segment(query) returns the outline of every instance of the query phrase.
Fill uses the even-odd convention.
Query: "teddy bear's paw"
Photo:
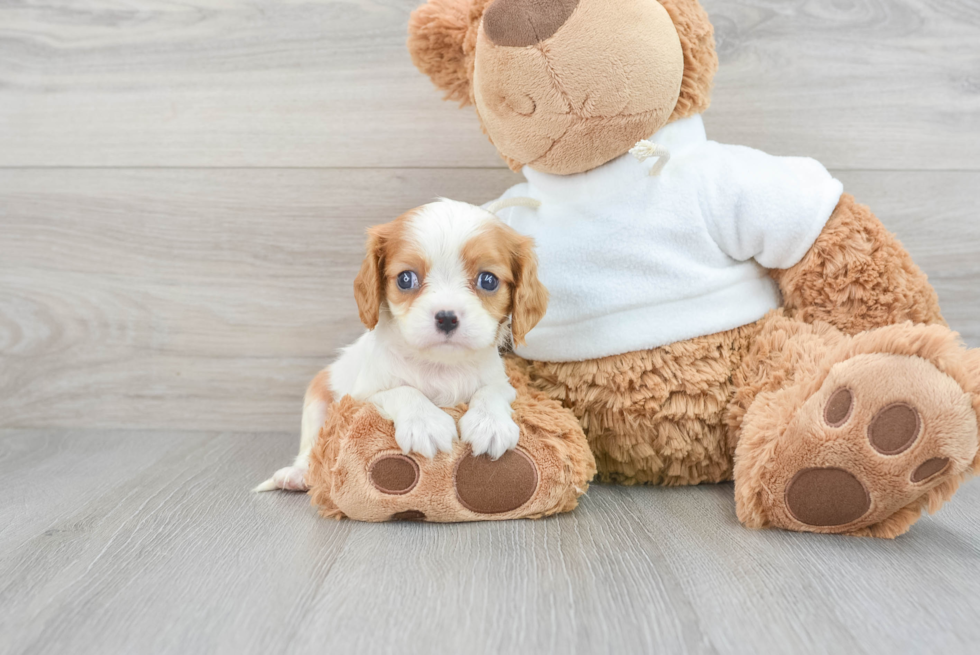
[[[821,532],[854,533],[888,520],[892,515],[926,497],[926,493],[968,469],[978,449],[978,422],[971,395],[924,358],[913,356],[875,353],[855,356],[835,365],[820,388],[804,402],[790,420],[765,473],[764,485],[772,503],[770,518],[774,525],[790,529]],[[910,525],[913,519],[877,532],[891,537]]]

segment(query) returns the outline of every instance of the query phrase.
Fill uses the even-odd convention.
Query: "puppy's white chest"
[[[452,407],[461,403],[468,403],[481,384],[479,376],[473,370],[460,370],[447,367],[446,369],[428,371],[418,375],[416,381],[411,385],[418,389],[437,406],[444,407]]]

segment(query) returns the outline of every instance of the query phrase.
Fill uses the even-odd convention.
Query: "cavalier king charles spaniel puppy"
[[[548,293],[538,279],[532,239],[518,234],[487,210],[461,202],[442,199],[410,211],[391,222],[368,229],[367,252],[353,286],[359,314],[368,331],[314,378],[306,391],[302,419],[300,452],[292,466],[281,469],[254,490],[307,490],[305,479],[310,453],[333,400],[346,395],[375,404],[382,416],[394,421],[396,442],[403,451],[432,458],[438,451],[450,451],[457,436],[471,445],[473,454],[497,458],[518,444],[519,429],[513,420],[511,405],[517,395],[507,377],[499,350],[513,342],[519,344],[546,312]],[[468,402],[468,409],[459,422],[459,433],[454,418],[439,408]]]

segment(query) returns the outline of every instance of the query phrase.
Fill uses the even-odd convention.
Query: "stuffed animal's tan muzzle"
[[[589,170],[622,154],[637,141],[650,136],[668,122],[677,102],[684,73],[684,58],[679,37],[667,11],[654,0],[493,0],[481,20],[476,42],[472,97],[492,142],[514,167],[526,164],[542,172],[569,174]]]

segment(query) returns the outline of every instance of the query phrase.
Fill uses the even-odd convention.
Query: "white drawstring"
[[[527,207],[532,209],[536,209],[541,206],[541,201],[527,197],[513,197],[515,198],[500,199],[496,200],[486,207],[487,212],[495,214],[502,209],[518,206]]]
[[[670,159],[670,153],[667,148],[647,140],[641,140],[632,148],[628,151],[639,161],[642,162],[652,157],[658,157],[658,159],[648,172],[650,176],[658,176]]]

